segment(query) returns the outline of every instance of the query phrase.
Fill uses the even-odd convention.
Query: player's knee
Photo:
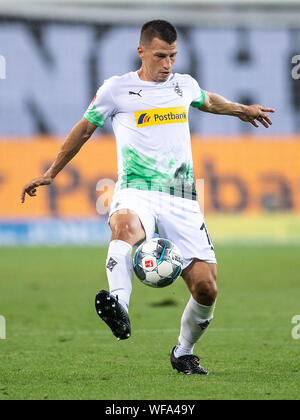
[[[126,241],[134,242],[135,240],[139,235],[139,227],[134,221],[128,220],[120,220],[115,223],[114,224],[112,228],[112,239],[116,239]]]
[[[212,271],[203,278],[199,279],[195,282],[194,286],[193,295],[194,297],[198,302],[203,304],[209,306],[213,305],[217,297],[218,292],[216,280],[216,272]]]
[[[122,239],[133,236],[135,233],[135,229],[133,224],[129,222],[123,221],[122,221],[115,223],[115,224],[112,230],[113,235],[118,239],[122,240]]]

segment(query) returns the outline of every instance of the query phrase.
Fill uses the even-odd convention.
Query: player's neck
[[[156,81],[152,79],[144,69],[142,66],[137,72],[138,76],[139,76],[140,80],[145,81],[151,82],[155,82]]]

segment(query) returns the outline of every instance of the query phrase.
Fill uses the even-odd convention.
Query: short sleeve
[[[204,102],[205,98],[205,91],[202,89],[200,87],[197,81],[193,78],[192,79],[192,85],[193,95],[193,99],[191,103],[191,106],[195,108],[198,108],[202,106]]]
[[[93,124],[99,127],[103,127],[104,124],[107,118],[111,117],[115,112],[115,106],[112,95],[111,90],[110,83],[106,80],[103,85],[99,88],[96,94],[84,115],[84,118]]]

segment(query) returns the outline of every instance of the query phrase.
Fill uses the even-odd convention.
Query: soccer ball
[[[183,260],[180,252],[177,246],[169,240],[161,238],[154,238],[140,245],[136,251],[133,260],[133,265],[135,273],[140,280],[146,285],[157,288],[161,288],[172,284],[181,274],[183,267]]]

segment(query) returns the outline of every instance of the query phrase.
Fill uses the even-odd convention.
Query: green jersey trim
[[[201,93],[200,97],[196,98],[191,104],[191,106],[195,108],[199,108],[203,105],[205,98],[205,93],[203,89],[201,89]]]
[[[93,106],[85,112],[84,117],[87,120],[91,123],[97,126],[102,128],[106,120],[104,116],[98,111],[97,110],[95,106]]]

